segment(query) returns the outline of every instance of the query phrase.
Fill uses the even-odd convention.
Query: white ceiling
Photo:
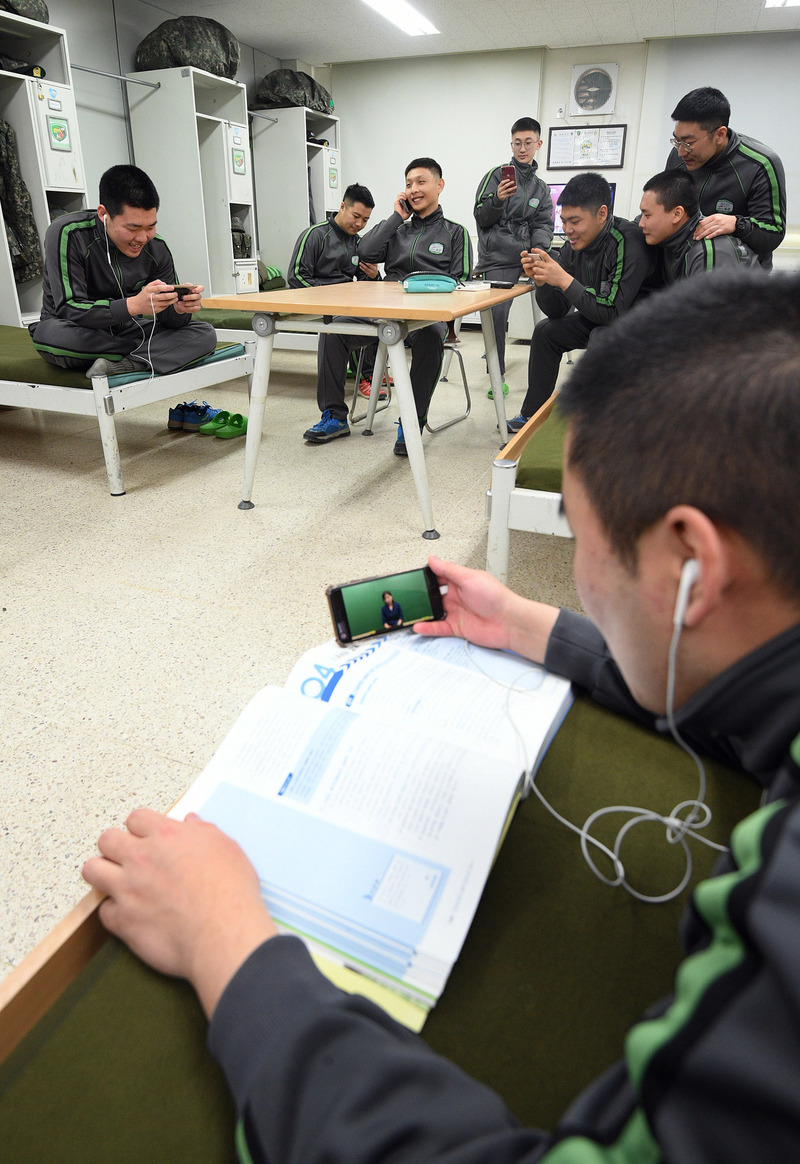
[[[144,0],[164,13],[164,19],[179,15],[196,15],[214,18],[224,24],[240,41],[280,60],[296,58],[313,65],[392,58],[518,48],[543,45],[553,49],[636,42],[654,38],[800,30],[800,8],[764,10],[764,0],[464,0],[411,0],[440,31],[438,36],[408,37],[358,0]]]

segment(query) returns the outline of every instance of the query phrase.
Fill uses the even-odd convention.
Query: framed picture
[[[624,163],[627,124],[599,126],[587,125],[549,128],[547,170],[566,169],[621,168]]]

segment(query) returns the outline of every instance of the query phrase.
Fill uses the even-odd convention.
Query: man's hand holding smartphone
[[[444,619],[445,614],[439,582],[432,569],[427,565],[420,569],[363,579],[327,588],[326,592],[336,639],[342,645],[398,630],[415,622]]]
[[[499,199],[503,201],[512,195],[516,190],[516,172],[514,166],[501,166],[501,179],[496,192]]]
[[[177,297],[174,303],[175,310],[179,313],[187,314],[199,310],[201,305],[201,294],[204,289],[203,285],[183,284],[178,284],[174,286],[174,291]]]

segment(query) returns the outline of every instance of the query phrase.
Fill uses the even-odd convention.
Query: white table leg
[[[422,537],[429,540],[438,539],[440,535],[435,529],[421,433],[419,428],[410,377],[404,349],[405,328],[396,323],[384,323],[379,328],[379,337],[388,347],[388,361],[392,369],[409,461],[425,526]]]
[[[275,320],[269,316],[256,314],[253,318],[253,327],[256,334],[256,349],[252,379],[247,432],[246,439],[242,499],[238,506],[239,509],[248,510],[254,507],[251,498],[262,431],[265,406],[268,388],[275,331]]]
[[[481,323],[490,382],[493,394],[495,408],[501,440],[501,448],[508,442],[508,434],[502,385],[502,380],[492,318],[491,308],[486,308],[480,312]]]

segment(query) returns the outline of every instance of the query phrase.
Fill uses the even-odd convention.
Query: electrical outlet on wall
[[[565,116],[565,105],[558,105],[556,108],[556,119],[563,120]]]

